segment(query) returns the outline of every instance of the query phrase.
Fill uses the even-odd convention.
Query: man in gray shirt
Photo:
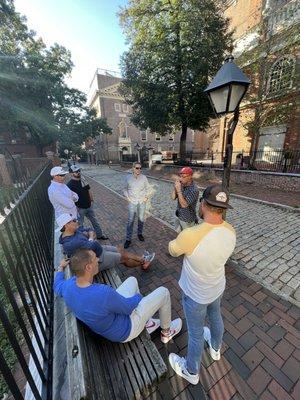
[[[128,248],[130,246],[132,237],[135,214],[139,215],[138,216],[138,227],[137,231],[138,237],[140,241],[145,241],[144,237],[142,233],[143,229],[145,212],[146,208],[146,204],[148,200],[150,191],[150,187],[146,176],[142,175],[141,170],[141,164],[137,162],[133,164],[133,169],[131,173],[126,176],[124,194],[128,202],[128,211],[129,209],[128,220],[126,230],[126,240],[124,244],[124,248]]]

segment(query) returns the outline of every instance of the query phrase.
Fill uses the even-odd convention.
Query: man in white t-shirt
[[[138,161],[133,164],[132,172],[126,176],[125,183],[124,194],[128,202],[128,219],[126,229],[126,240],[124,244],[125,249],[130,246],[133,232],[134,219],[136,214],[138,219],[137,234],[139,240],[144,242],[143,230],[145,215],[147,201],[148,201],[150,192],[150,188],[147,177],[141,173],[141,165]]]
[[[76,192],[71,191],[65,183],[65,179],[68,172],[61,167],[57,166],[51,169],[50,174],[52,178],[51,184],[48,188],[48,197],[54,208],[56,221],[61,214],[67,214],[72,215],[73,219],[77,219],[77,208],[75,204],[78,200],[78,196]]]
[[[175,239],[169,243],[169,251],[172,256],[177,257],[184,255],[183,264],[179,285],[182,291],[182,301],[188,329],[188,350],[185,358],[173,353],[169,354],[169,361],[175,372],[193,384],[198,384],[204,340],[208,342],[211,357],[215,360],[219,360],[224,327],[220,307],[221,299],[226,285],[225,272],[225,264],[233,252],[236,242],[236,236],[234,228],[223,220],[223,210],[231,207],[228,203],[229,193],[219,185],[213,185],[206,188],[201,198],[199,215],[205,221],[201,224],[184,230]],[[204,325],[206,314],[210,324],[210,329]]]

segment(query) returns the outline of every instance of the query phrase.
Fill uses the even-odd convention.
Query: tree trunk
[[[38,151],[37,151],[39,156],[42,157],[44,156],[43,153],[44,146],[40,145],[38,145],[36,146]]]
[[[182,125],[182,130],[180,140],[180,161],[186,161],[186,145],[187,131],[187,127],[186,125]]]

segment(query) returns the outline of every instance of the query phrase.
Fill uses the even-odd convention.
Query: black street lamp
[[[137,151],[138,157],[138,163],[141,163],[141,157],[140,152],[142,148],[139,144],[138,142],[134,145],[134,149]]]
[[[224,161],[223,179],[222,181],[223,187],[228,189],[229,185],[232,156],[232,144],[233,134],[238,122],[239,116],[239,106],[251,82],[248,78],[233,61],[234,57],[233,56],[229,56],[212,81],[205,90],[208,96],[212,106],[217,116],[222,116],[228,113],[234,113],[234,116],[227,131],[226,151]]]

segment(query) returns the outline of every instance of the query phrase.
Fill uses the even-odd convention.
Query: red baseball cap
[[[191,175],[193,175],[193,171],[192,168],[188,167],[184,167],[180,170],[180,174]]]

